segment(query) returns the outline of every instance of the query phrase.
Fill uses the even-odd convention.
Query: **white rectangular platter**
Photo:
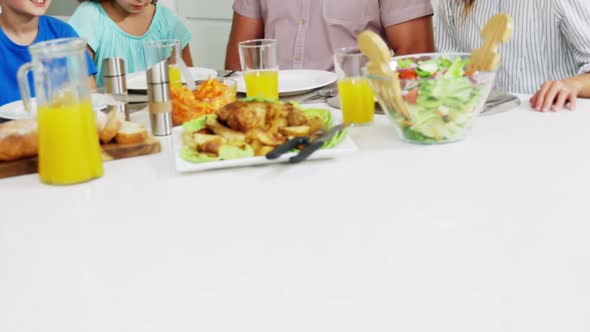
[[[277,163],[288,162],[288,159],[297,153],[288,153],[275,160],[269,160],[262,156],[256,157],[227,160],[225,160],[197,163],[189,162],[181,158],[180,151],[183,145],[181,136],[183,128],[181,126],[173,128],[173,138],[175,157],[176,170],[181,173],[196,172],[218,169],[242,167]],[[334,158],[352,153],[356,151],[357,147],[348,134],[337,146],[327,149],[322,149],[317,151],[308,158],[309,160],[328,159]]]

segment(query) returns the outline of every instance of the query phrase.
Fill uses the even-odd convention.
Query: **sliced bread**
[[[99,132],[100,133],[106,126],[108,119],[108,118],[107,114],[102,111],[96,110],[95,111],[95,119],[98,133]]]
[[[134,144],[141,143],[145,141],[147,137],[147,129],[142,125],[134,122],[124,121],[116,136],[117,143],[122,144]]]
[[[27,119],[23,120],[15,120],[0,125],[0,161],[10,161],[37,155],[38,151],[38,144],[37,123],[36,119]]]
[[[121,128],[124,118],[116,109],[112,109],[108,114],[106,124],[102,130],[99,129],[99,138],[102,143],[108,143],[114,139]]]

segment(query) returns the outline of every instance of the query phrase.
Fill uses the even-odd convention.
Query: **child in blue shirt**
[[[89,49],[98,70],[97,81],[98,87],[103,86],[102,63],[105,58],[118,57],[125,59],[126,69],[128,73],[143,71],[147,69],[143,53],[143,43],[147,41],[176,39],[180,41],[182,51],[181,56],[187,66],[193,66],[189,43],[193,36],[178,16],[167,7],[156,4],[156,0],[79,0],[81,3],[71,18],[69,22],[80,35],[87,40]]]
[[[29,46],[36,43],[59,38],[79,37],[73,28],[64,22],[48,16],[44,16],[52,0],[0,0],[1,11],[0,18],[0,106],[21,99],[17,81],[17,72],[21,65],[32,60],[28,50]],[[93,76],[97,71],[90,58],[88,58],[89,84],[92,89],[96,87]],[[34,92],[33,83],[29,81],[31,92]]]

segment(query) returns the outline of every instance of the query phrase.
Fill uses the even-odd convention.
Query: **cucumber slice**
[[[435,74],[438,70],[438,66],[436,63],[432,62],[426,62],[418,65],[416,72],[420,77],[429,77]]]

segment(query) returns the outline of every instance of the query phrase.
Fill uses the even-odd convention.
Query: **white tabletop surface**
[[[407,332],[590,331],[590,100],[581,100],[576,112],[536,113],[527,106],[479,119],[470,137],[459,143],[436,146],[420,146],[401,143],[384,117],[378,116],[373,126],[353,129],[351,135],[359,147],[359,152],[336,160],[224,170],[182,175],[175,173],[167,139],[162,154],[106,163],[103,179],[76,186],[60,187],[41,185],[36,175],[0,180],[0,332],[143,332],[148,331],[251,332],[402,331]]]

